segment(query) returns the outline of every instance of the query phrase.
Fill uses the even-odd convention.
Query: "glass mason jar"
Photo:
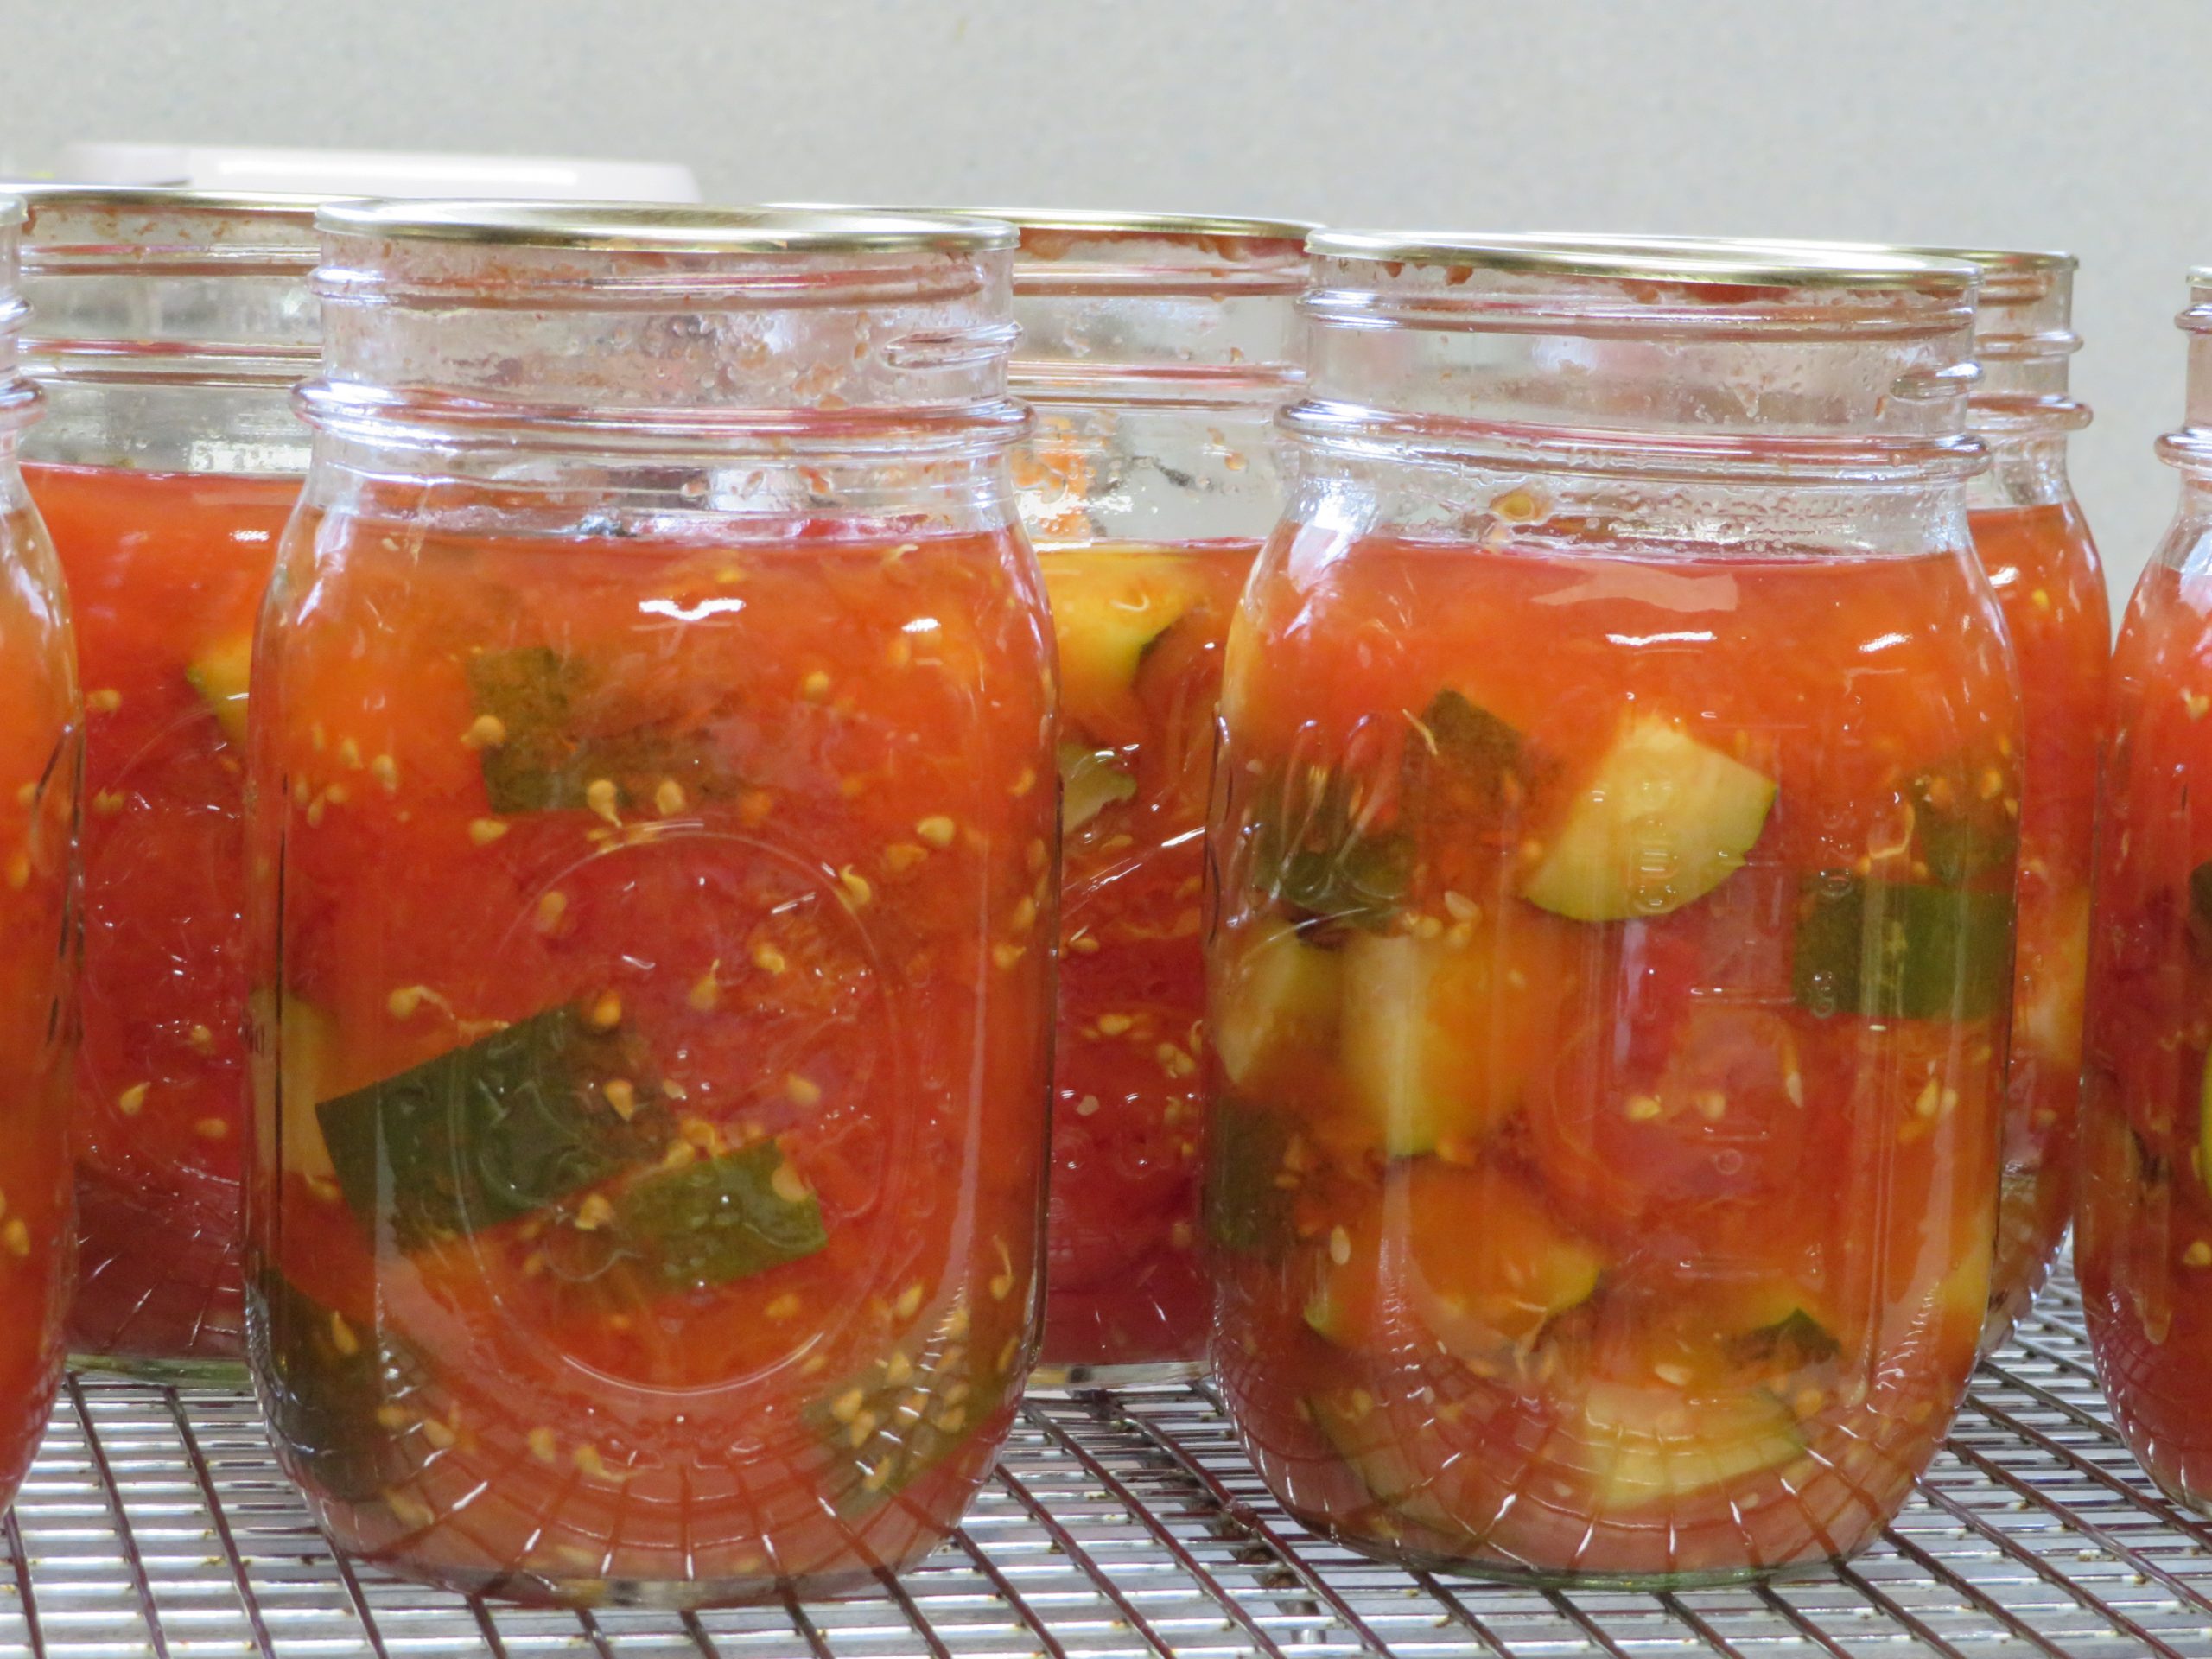
[[[1274,416],[1297,384],[1297,298],[1306,281],[1302,223],[1067,213],[993,213],[1020,226],[1014,294],[1022,335],[1012,368],[1012,389],[1035,410],[1038,423],[1014,463],[1021,512],[1046,577],[1060,661],[1064,888],[1044,1361],[1052,1381],[1158,1379],[1196,1372],[1211,1329],[1211,1296],[1200,1252],[1203,845],[1222,644],[1256,550],[1281,511]]]
[[[2204,785],[2212,769],[2212,267],[2192,272],[2190,305],[2178,320],[2190,336],[2186,425],[2161,441],[2161,454],[2182,476],[2177,515],[2139,581],[2118,634],[2100,794],[2095,890],[2082,1099],[2075,1258],[2097,1364],[2123,1435],[2158,1484],[2176,1501],[2212,1513],[2212,810]]]
[[[1918,249],[1909,251],[1969,261],[1980,270],[1974,347],[1980,372],[1970,401],[1969,427],[1988,448],[1993,464],[1968,484],[1971,536],[2008,625],[2023,690],[2027,746],[2020,806],[2018,939],[1998,1238],[1984,1352],[1999,1345],[2043,1282],[2073,1214],[2084,990],[2087,977],[2098,747],[2105,711],[2112,628],[2101,563],[2067,475],[2067,438],[2090,422],[2090,410],[2068,393],[2068,359],[2081,344],[2069,325],[2075,257],[2063,253]]]
[[[16,335],[27,313],[16,282],[22,201],[0,195],[0,934],[9,944],[0,964],[0,1507],[12,1498],[46,1426],[63,1358],[63,1314],[74,1267],[70,1133],[76,1042],[80,893],[76,847],[84,733],[72,637],[60,570],[16,465],[19,437],[40,412],[40,395],[18,368]]]
[[[247,1209],[251,1359],[283,1458],[335,1540],[410,1577],[530,1599],[693,1605],[830,1588],[914,1561],[945,1538],[1002,1440],[1030,1360],[1038,1311],[1056,916],[1050,621],[1033,556],[1014,518],[1006,458],[1027,417],[1005,395],[1012,231],[971,219],[458,203],[325,208],[322,375],[301,391],[315,455],[261,622],[251,764],[257,1127]]]
[[[1227,645],[1211,849],[1209,1227],[1219,1287],[1213,1363],[1244,1442],[1277,1497],[1306,1523],[1377,1556],[1551,1583],[1721,1581],[1854,1552],[1882,1527],[1936,1449],[1973,1364],[1987,1301],[2011,966],[2020,706],[2000,619],[1968,542],[1964,486],[1980,454],[1964,429],[1974,270],[1901,256],[1551,238],[1408,238],[1325,232],[1314,237],[1308,394],[1282,417],[1299,448],[1289,512],[1262,555]]]
[[[290,410],[290,388],[315,365],[312,201],[70,187],[31,191],[25,263],[32,317],[26,357],[51,412],[25,443],[25,474],[55,542],[72,594],[90,722],[86,766],[85,1038],[79,1074],[79,1287],[69,1322],[72,1349],[84,1358],[141,1370],[239,1373],[243,1346],[238,1232],[246,1090],[243,744],[247,671],[256,611],[305,467],[308,434]]]

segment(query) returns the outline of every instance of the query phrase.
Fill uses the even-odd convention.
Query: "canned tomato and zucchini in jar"
[[[2068,392],[2067,361],[2081,342],[2069,327],[2074,257],[2060,252],[1961,251],[1981,272],[1974,341],[1980,373],[1970,404],[1969,425],[1991,452],[1991,467],[1969,482],[1969,521],[1977,554],[2001,604],[2023,689],[2025,744],[2020,804],[2018,938],[1999,1230],[1984,1353],[1999,1344],[2042,1284],[2075,1212],[2084,995],[2088,972],[2098,751],[2105,721],[2111,651],[2110,621],[2102,566],[2065,470],[2068,435],[2088,423],[2089,410]]]
[[[1274,1492],[1308,1525],[1390,1558],[1548,1582],[1722,1580],[1853,1553],[1884,1526],[1936,1449],[1975,1357],[1988,1292],[2010,988],[2021,742],[2019,699],[1994,599],[1973,561],[1963,484],[1980,459],[1963,425],[1974,271],[1958,263],[1738,245],[1317,235],[1309,387],[1284,417],[1299,450],[1287,515],[1262,553],[1227,646],[1212,845],[1219,897],[1208,949],[1214,1082],[1206,1215],[1219,1272],[1215,1365],[1245,1444]]]
[[[1064,889],[1044,1367],[1057,1378],[1119,1381],[1193,1373],[1204,1357],[1212,1313],[1198,1221],[1204,1111],[1204,828],[1213,755],[1221,647],[1257,550],[1281,508],[1274,414],[1296,390],[1305,226],[1287,222],[1070,213],[1001,213],[1021,231],[1013,282],[1022,335],[1011,369],[1012,389],[1036,410],[1036,428],[1014,456],[1018,499],[1045,575],[1058,647]]]
[[[283,1460],[343,1544],[416,1578],[537,1599],[700,1605],[865,1580],[940,1543],[988,1466],[1028,1370],[1038,1302],[1054,919],[1052,642],[1036,566],[1013,516],[1005,458],[1026,417],[1003,396],[1011,231],[976,220],[454,204],[324,211],[324,372],[301,393],[318,448],[272,587],[254,667],[254,997],[258,1077],[247,1256],[255,1366]]]
[[[2200,1512],[2212,1507],[2212,826],[2203,788],[2212,747],[2212,580],[2207,573],[2207,530],[2212,527],[2212,270],[2196,270],[2180,323],[2189,338],[2187,420],[2158,447],[2181,479],[2176,517],[2127,604],[2114,655],[2113,696],[2099,802],[2096,881],[2081,1118],[2082,1170],[2074,1255],[2096,1363],[2122,1435],[2165,1494]]]
[[[2112,637],[2101,563],[2066,472],[2069,436],[2090,423],[2089,408],[2069,394],[2068,361],[2082,342],[2070,326],[2075,257],[2062,252],[1916,247],[1880,251],[1965,261],[1980,272],[1973,345],[1978,371],[1969,404],[1968,427],[1990,452],[1990,466],[1968,481],[1969,524],[1978,557],[1999,602],[2022,682],[2025,741],[2020,800],[2018,937],[1998,1237],[1983,1352],[1994,1351],[2043,1282],[2074,1213],[2084,989],[2087,977],[2098,748],[2104,722]]]
[[[71,1159],[82,889],[76,847],[85,729],[68,607],[54,553],[17,467],[22,434],[40,416],[41,397],[18,366],[17,336],[27,311],[16,283],[22,200],[0,195],[0,933],[9,947],[0,960],[0,1505],[12,1499],[44,1433],[63,1363],[65,1310],[73,1278],[74,1176]]]
[[[290,389],[315,364],[312,200],[117,188],[42,187],[29,193],[25,288],[33,306],[25,358],[51,411],[25,446],[26,479],[50,528],[70,588],[89,721],[83,845],[86,879],[83,1044],[77,1114],[81,1244],[69,1340],[78,1357],[130,1369],[237,1373],[243,1357],[239,1236],[246,1098],[244,807],[247,683],[256,612],[307,463],[308,433],[290,410]]]

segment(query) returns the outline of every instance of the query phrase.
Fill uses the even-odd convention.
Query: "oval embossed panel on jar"
[[[639,1157],[657,1157],[676,1173],[640,1203],[667,1207],[696,1187],[696,1167],[726,1156],[742,1194],[765,1181],[767,1198],[804,1179],[822,1219],[771,1203],[757,1219],[764,1253],[794,1255],[786,1294],[814,1303],[809,1318],[765,1320],[710,1357],[698,1347],[689,1315],[658,1319],[640,1310],[697,1263],[671,1263],[624,1228],[582,1226],[585,1199],[553,1206],[547,1226],[503,1230],[499,1224],[545,1182],[532,1166],[487,1173],[486,1191],[461,1224],[471,1249],[454,1268],[482,1281],[483,1307],[466,1336],[492,1372],[556,1387],[573,1371],[610,1389],[731,1388],[842,1344],[866,1299],[842,1294],[873,1274],[878,1295],[893,1297],[918,1275],[935,1283],[946,1271],[934,1225],[943,1195],[916,1179],[914,1087],[903,999],[837,872],[776,846],[767,835],[727,834],[665,820],[563,868],[574,842],[556,830],[543,838],[549,879],[528,884],[521,920],[498,948],[508,962],[537,955],[546,965],[544,1003],[582,1010],[584,1029],[607,1032],[601,1094],[629,1084],[627,1122]],[[512,835],[500,843],[510,857],[530,857]]]

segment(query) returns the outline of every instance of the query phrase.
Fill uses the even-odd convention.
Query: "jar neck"
[[[2181,471],[2184,479],[2184,509],[2188,505],[2190,485],[2212,474],[2212,267],[2192,273],[2190,304],[2177,316],[2177,324],[2188,337],[2184,424],[2158,439],[2157,448],[2161,458]]]
[[[1323,254],[1304,306],[1310,322],[1309,394],[1285,418],[1304,441],[1449,459],[1633,475],[1813,481],[1842,474],[1873,480],[1955,474],[1978,452],[1964,436],[1973,314],[1964,286],[1751,286],[1526,270],[1510,262],[1461,265]]]
[[[1152,398],[1043,397],[1033,383],[1018,381],[1014,390],[1032,401],[1036,424],[1014,455],[1014,474],[1024,526],[1040,548],[1111,543],[1173,544],[1224,540],[1262,541],[1272,529],[1281,509],[1281,441],[1273,421],[1283,389],[1278,385],[1247,385],[1240,394],[1185,403]]]
[[[1993,441],[2017,434],[2030,435],[2070,432],[2089,423],[2090,411],[2069,394],[2069,364],[2082,342],[2071,327],[2072,259],[2061,255],[1982,255],[1982,281],[1974,315],[1974,351],[1980,374],[1974,391],[1969,423],[1977,433]]]
[[[53,187],[31,189],[23,251],[24,289],[33,312],[23,348],[24,367],[47,391],[52,416],[26,448],[30,460],[162,471],[297,474],[304,467],[308,436],[289,411],[289,390],[316,362],[315,310],[308,280],[315,246],[310,201],[94,187]]]
[[[1394,537],[1476,547],[1543,546],[1624,558],[1914,557],[1968,552],[1966,480],[1958,474],[1866,481],[1831,478],[1820,482],[1635,476],[1531,466],[1499,456],[1436,464],[1404,456],[1301,443],[1297,448],[1289,519],[1355,537]]]
[[[1967,480],[1967,499],[1970,510],[1982,511],[2060,505],[2073,499],[2067,463],[2069,425],[2046,423],[2037,426],[2015,425],[1999,429],[1977,429],[1989,455],[1989,465]]]
[[[1010,438],[923,454],[908,447],[702,454],[685,448],[660,453],[486,445],[426,450],[411,428],[390,442],[356,431],[325,427],[315,434],[304,503],[321,511],[440,526],[456,532],[543,538],[624,536],[677,541],[695,535],[710,542],[808,540],[1003,531],[1017,522],[1007,462]]]
[[[47,415],[46,402],[35,382],[22,372],[17,334],[28,315],[28,305],[11,290],[16,259],[16,227],[0,223],[0,440],[6,442],[11,458],[19,435]]]
[[[286,379],[213,372],[204,375],[172,372],[160,375],[67,376],[42,379],[47,416],[26,437],[23,458],[35,463],[116,467],[137,471],[296,477],[306,470],[312,435],[293,410],[291,383]]]
[[[1010,251],[954,246],[821,251],[606,248],[555,241],[391,237],[353,226],[328,231],[314,286],[322,302],[322,374],[302,387],[301,409],[312,423],[367,442],[435,448],[515,445],[550,453],[682,454],[704,463],[721,454],[911,447],[942,449],[1002,441],[1021,416],[1005,396],[1007,355],[1015,338],[1010,311]]]
[[[2182,477],[2175,514],[2150,564],[2199,577],[2212,572],[2212,456],[2201,461],[2192,460],[2175,461]]]
[[[1308,277],[1301,237],[1293,226],[1070,226],[1045,221],[1025,223],[1014,274],[1014,317],[1022,330],[1013,372],[1065,388],[1156,378],[1170,397],[1179,379],[1253,376],[1278,379],[1294,372],[1301,357],[1298,302]]]

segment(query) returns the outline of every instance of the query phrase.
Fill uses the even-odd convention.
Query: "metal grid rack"
[[[0,1656],[688,1656],[690,1659],[965,1659],[965,1656],[1254,1656],[1321,1659],[1349,1655],[1626,1659],[1936,1655],[2212,1657],[2212,1525],[2182,1514],[2150,1488],[2110,1426],[2089,1368],[2077,1295],[2062,1281],[1999,1358],[1980,1371],[1947,1449],[1880,1547],[1852,1566],[1770,1587],[1672,1594],[1562,1594],[1446,1580],[1370,1563],[1302,1532],[1275,1506],[1248,1468],[1212,1399],[1198,1388],[1033,1396],[997,1471],[953,1542],[922,1568],[867,1597],[687,1616],[613,1611],[584,1616],[514,1609],[410,1587],[333,1552],[276,1469],[251,1399],[227,1391],[75,1377],[5,1531],[0,1575]]]

